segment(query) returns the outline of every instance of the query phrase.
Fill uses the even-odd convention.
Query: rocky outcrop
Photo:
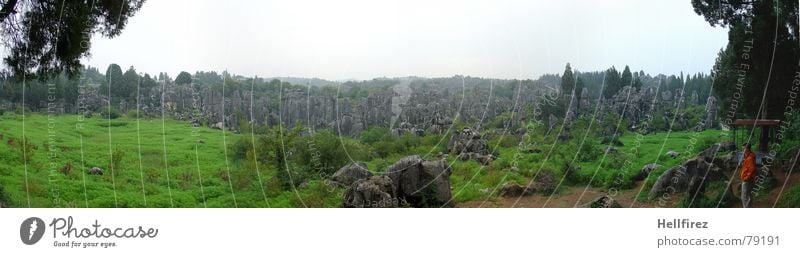
[[[386,176],[374,176],[366,179],[360,179],[353,183],[345,192],[343,206],[350,208],[383,208],[398,207],[402,204],[401,200],[397,198],[397,191],[394,183],[392,179]]]
[[[661,167],[662,166],[656,163],[651,163],[642,167],[638,173],[633,177],[633,181],[639,181],[643,180],[648,177],[651,172]]]
[[[466,128],[462,130],[455,133],[450,139],[448,146],[448,152],[453,154],[468,153],[489,154],[489,149],[486,140],[482,138],[479,132],[470,128]]]
[[[391,178],[395,185],[398,191],[398,196],[403,198],[410,204],[415,207],[429,207],[452,206],[450,183],[449,179],[451,172],[450,168],[445,160],[427,161],[422,159],[416,155],[402,158],[387,169],[385,175]]]
[[[421,159],[418,155],[403,157],[391,166],[381,175],[374,175],[367,178],[361,178],[350,184],[345,194],[344,207],[396,207],[404,205],[409,205],[415,207],[446,207],[453,206],[449,179],[451,171],[445,160],[438,160],[430,161]],[[338,170],[334,176],[335,182],[350,180],[367,175],[365,165],[358,163],[352,163]]]
[[[583,205],[582,206],[582,207],[587,208],[620,208],[622,207],[616,200],[611,197],[607,195],[602,195],[587,203]]]
[[[357,180],[369,178],[372,174],[367,168],[366,164],[361,162],[353,162],[341,168],[332,175],[331,180],[341,185],[348,186],[353,184]]]
[[[735,152],[730,152],[724,155],[719,155],[720,152],[734,150],[735,146],[729,142],[722,142],[714,144],[710,147],[702,151],[695,157],[686,161],[682,164],[671,168],[661,174],[654,184],[650,191],[651,198],[661,194],[673,194],[687,192],[703,192],[708,184],[714,181],[725,179],[736,172],[738,167],[739,154]]]
[[[498,195],[502,197],[512,197],[527,196],[532,195],[537,191],[532,187],[524,186],[519,184],[515,182],[507,182],[501,186],[501,187],[498,191]]]

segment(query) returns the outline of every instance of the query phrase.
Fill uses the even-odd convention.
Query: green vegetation
[[[160,118],[137,118],[131,114],[112,119],[102,117],[86,118],[77,115],[49,116],[41,114],[27,114],[22,132],[23,117],[15,112],[6,112],[0,119],[0,133],[4,141],[0,148],[0,204],[17,207],[30,206],[45,207],[332,207],[341,206],[343,189],[325,179],[350,161],[363,161],[372,172],[381,172],[404,156],[416,154],[426,159],[440,158],[439,153],[445,153],[450,134],[418,136],[391,134],[388,129],[375,127],[364,130],[357,138],[343,137],[328,129],[311,131],[300,125],[290,129],[283,127],[250,127],[238,134],[202,127],[196,128],[185,122],[166,119],[163,124]],[[613,141],[607,136],[619,120],[608,113],[604,123],[593,122],[588,116],[581,116],[570,126],[568,136],[560,138],[533,123],[516,125],[527,130],[525,135],[484,132],[490,149],[497,158],[486,166],[472,160],[459,160],[453,155],[443,156],[451,165],[452,194],[456,203],[496,198],[497,189],[508,181],[524,185],[538,178],[551,177],[559,184],[554,193],[558,194],[568,187],[589,185],[600,189],[633,190],[644,187],[637,201],[648,201],[645,197],[656,178],[666,170],[694,156],[714,143],[726,140],[718,130],[650,133],[645,135],[620,129]],[[678,206],[705,207],[716,204],[723,196],[716,194],[715,185],[710,185],[706,195],[699,196],[693,203],[679,203]],[[637,185],[632,179],[649,162],[662,165]],[[104,175],[89,174],[91,167],[103,168]],[[664,155],[671,150],[680,154],[676,159]],[[703,110],[689,109],[689,116]],[[602,154],[610,147],[609,155]]]
[[[784,191],[777,203],[776,207],[791,208],[800,208],[800,186],[789,187],[786,191]]]

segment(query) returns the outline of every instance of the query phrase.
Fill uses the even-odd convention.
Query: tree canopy
[[[79,59],[90,56],[91,38],[96,34],[111,38],[120,34],[128,21],[141,7],[145,0],[84,0],[76,1],[58,0],[54,1],[36,0],[0,0],[0,36],[8,53],[4,57],[5,71],[18,76],[38,77],[43,79],[57,75],[63,71],[72,77],[77,76],[81,70],[82,65]]]
[[[732,113],[735,117],[726,117],[726,122],[739,117],[782,119],[785,115],[783,111],[788,99],[794,77],[799,65],[800,49],[798,42],[798,2],[794,0],[756,0],[750,1],[728,0],[691,0],[696,13],[704,17],[711,26],[721,26],[729,29],[727,46],[719,53],[712,72],[715,80],[713,89],[715,94],[720,97],[724,113]]]

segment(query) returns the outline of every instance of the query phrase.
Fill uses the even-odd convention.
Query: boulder
[[[512,197],[527,196],[531,195],[535,192],[533,188],[520,185],[515,182],[506,182],[499,190],[499,196],[504,197]]]
[[[688,192],[693,193],[700,193],[704,192],[705,188],[709,183],[726,178],[719,167],[713,163],[707,162],[705,158],[699,156],[689,160],[678,166],[673,167],[664,172],[656,181],[650,191],[650,199],[662,194],[672,194]]]
[[[617,148],[609,146],[605,149],[604,154],[616,154],[621,152],[617,149]]]
[[[648,196],[652,199],[664,193],[670,194],[677,193],[678,189],[677,187],[686,185],[688,180],[686,174],[685,168],[679,165],[671,168],[662,173],[653,185]]]
[[[447,147],[448,152],[455,154],[468,153],[489,154],[489,148],[486,140],[482,138],[478,131],[468,128],[466,128],[461,131],[456,133],[451,137]]]
[[[671,150],[666,153],[666,156],[673,158],[673,159],[678,157],[679,155],[679,153],[675,151]]]
[[[714,144],[710,147],[700,152],[698,155],[710,160],[714,159],[718,152],[727,151],[732,151],[736,149],[735,145],[731,142],[719,142],[721,143],[716,143]]]
[[[388,168],[385,173],[393,182],[398,192],[398,196],[408,201],[408,203],[415,207],[431,207],[452,206],[450,185],[449,178],[451,172],[450,168],[445,160],[427,161],[422,159],[417,155],[412,155],[401,159]]]
[[[352,185],[355,181],[368,178],[373,174],[367,169],[367,165],[361,162],[353,162],[341,168],[332,175],[331,179],[335,182],[340,184],[346,186]]]
[[[103,175],[103,169],[102,169],[98,167],[94,167],[89,170],[89,174],[94,175]]]
[[[532,190],[534,192],[538,192],[546,194],[549,194],[555,191],[557,183],[553,174],[553,173],[546,171],[542,171],[539,175],[535,177],[534,181],[532,182],[528,188],[528,190]]]
[[[491,162],[497,158],[497,157],[491,154],[468,153],[467,153],[462,153],[457,156],[458,159],[463,161],[470,160],[474,160],[482,164],[483,165],[487,165],[491,164]]]
[[[582,207],[589,208],[620,208],[622,207],[616,200],[611,197],[607,195],[603,195],[583,205]]]
[[[224,128],[223,122],[218,122],[211,124],[210,128],[215,129],[220,129],[220,130]]]
[[[633,181],[639,181],[643,180],[648,177],[651,172],[661,167],[662,166],[656,163],[649,163],[651,164],[647,164],[641,168],[639,172],[633,177]]]
[[[393,180],[387,176],[373,176],[366,179],[360,179],[353,183],[345,192],[343,205],[347,208],[380,208],[399,207],[401,204],[401,200],[397,198],[397,192]]]

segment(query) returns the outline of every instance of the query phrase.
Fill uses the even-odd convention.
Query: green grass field
[[[242,172],[242,163],[226,160],[225,147],[244,135],[205,128],[195,128],[183,121],[152,119],[121,118],[110,120],[94,117],[85,120],[76,115],[55,116],[51,121],[46,115],[30,114],[23,120],[22,115],[7,113],[0,118],[0,132],[3,136],[3,144],[0,148],[0,183],[4,188],[10,205],[18,207],[254,207],[286,207],[303,206],[305,196],[319,190],[312,184],[306,190],[278,192],[268,187],[275,170],[260,170],[258,175],[245,177],[261,177],[261,181],[236,181],[238,171]],[[322,199],[318,206],[338,206],[337,194],[331,194],[331,199]],[[23,165],[22,135],[33,145],[26,153],[27,165]],[[91,175],[86,172],[94,166],[104,169],[104,175]],[[112,159],[118,159],[112,170],[109,165]],[[64,171],[66,166],[71,166],[71,171]]]
[[[325,185],[322,178],[315,178],[293,190],[283,190],[275,180],[277,167],[266,164],[252,165],[244,160],[233,160],[226,150],[239,139],[251,139],[250,133],[237,134],[201,127],[196,129],[186,122],[153,118],[138,119],[125,116],[111,120],[96,117],[84,119],[76,115],[62,115],[51,118],[43,114],[28,114],[23,123],[23,115],[7,112],[0,119],[0,133],[3,137],[0,149],[0,184],[11,207],[312,207],[340,207],[342,189]],[[622,153],[603,155],[605,147],[596,136],[589,135],[581,147],[582,134],[576,132],[570,142],[553,144],[553,137],[534,137],[539,153],[520,152],[516,140],[509,136],[490,138],[491,147],[500,155],[491,165],[483,166],[474,161],[461,161],[449,156],[453,171],[451,178],[454,199],[456,203],[492,197],[481,190],[494,188],[508,181],[526,183],[542,172],[552,173],[558,179],[565,177],[563,168],[566,162],[581,168],[565,179],[564,187],[590,184],[594,187],[615,188],[619,190],[634,190],[632,183],[624,182],[645,164],[657,162],[663,166],[649,177],[645,183],[651,183],[658,174],[692,156],[712,143],[721,141],[721,131],[709,130],[702,132],[664,132],[640,137],[629,132],[619,139],[625,144],[616,148]],[[430,136],[412,140],[405,149],[382,158],[372,155],[365,160],[372,170],[382,170],[396,160],[408,154],[427,155],[428,160],[444,148],[442,136]],[[102,167],[105,175],[92,175],[87,172],[92,167]],[[670,149],[683,154],[675,159],[663,156]],[[23,147],[23,138],[27,138],[29,147]],[[381,146],[368,145],[373,152]],[[576,155],[579,145],[582,154]]]

